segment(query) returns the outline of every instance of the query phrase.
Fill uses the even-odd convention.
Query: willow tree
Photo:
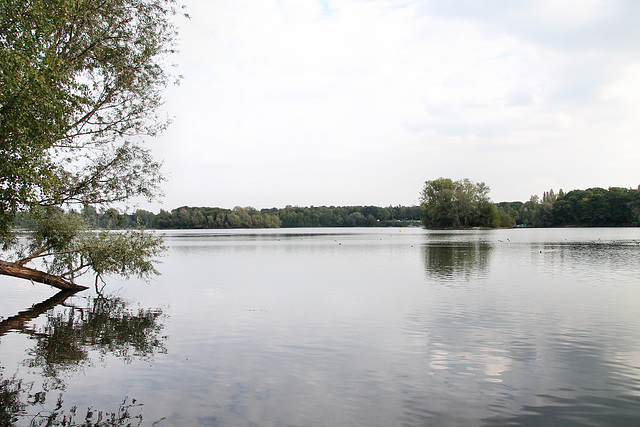
[[[163,89],[173,81],[167,62],[175,47],[176,33],[171,17],[178,12],[174,0],[7,0],[0,2],[0,239],[3,248],[0,273],[48,284],[63,289],[81,289],[74,281],[81,273],[94,272],[97,278],[105,274],[146,276],[155,272],[152,261],[162,249],[161,241],[149,233],[92,233],[81,217],[68,212],[73,205],[121,206],[128,201],[142,197],[151,200],[160,195],[160,163],[154,161],[144,143],[147,136],[157,136],[169,123],[160,112]],[[32,227],[26,238],[17,239],[11,232],[13,220],[18,212],[28,214]]]

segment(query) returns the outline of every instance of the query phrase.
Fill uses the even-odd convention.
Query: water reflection
[[[351,234],[273,235],[260,240],[251,236],[197,236],[168,239],[172,250],[162,265],[162,275],[151,287],[128,282],[125,291],[128,298],[171,310],[171,321],[163,322],[158,310],[141,310],[151,316],[147,326],[133,327],[120,339],[115,332],[141,309],[127,302],[71,298],[34,307],[4,322],[0,399],[6,417],[21,418],[13,424],[26,426],[37,413],[70,418],[72,405],[82,409],[94,404],[105,415],[129,412],[134,426],[144,408],[145,426],[165,416],[163,425],[320,425],[637,425],[640,418],[640,311],[636,309],[640,296],[639,230],[516,230],[448,232],[397,230],[355,230]],[[52,336],[69,352],[62,360],[54,359]],[[74,423],[81,424],[86,412],[78,410]],[[64,400],[58,411],[56,398],[62,391]],[[128,394],[145,405],[123,399]]]
[[[64,403],[62,394],[59,395],[53,408],[49,410],[40,410],[30,415],[26,415],[31,408],[42,408],[46,401],[46,391],[33,392],[34,384],[25,382],[15,376],[4,380],[0,374],[0,427],[10,427],[24,425],[21,421],[28,421],[29,427],[50,426],[62,426],[66,427],[75,426],[91,427],[122,426],[141,426],[143,419],[141,409],[142,405],[133,400],[126,398],[121,402],[116,410],[112,412],[108,411],[94,410],[90,407],[84,411],[80,411],[74,406],[69,409],[63,409]]]
[[[630,337],[613,337],[605,331],[596,331],[591,324],[589,329],[556,328],[539,320],[527,319],[518,325],[516,313],[509,313],[501,319],[497,316],[487,321],[488,312],[450,313],[452,307],[444,307],[430,315],[425,312],[415,314],[407,319],[406,333],[410,333],[421,352],[421,371],[410,380],[402,380],[402,391],[405,395],[403,420],[409,425],[636,425],[640,415],[637,393],[640,384],[637,363],[637,346]],[[453,402],[465,402],[453,410]]]
[[[634,303],[637,299],[639,245],[632,239],[570,239],[556,236],[554,240],[527,240],[513,230],[494,236],[457,235],[457,240],[438,236],[426,236],[423,250],[426,278],[442,286],[431,288],[431,298],[438,304],[418,308],[407,316],[404,331],[421,352],[421,371],[410,381],[403,382],[403,422],[413,425],[637,425],[640,415],[638,396],[640,388],[639,353],[636,328],[638,316]],[[581,236],[592,230],[580,230]]]
[[[22,425],[21,420],[28,421],[29,427],[50,426],[62,426],[66,427],[75,426],[91,427],[122,426],[141,426],[143,419],[141,409],[142,405],[133,400],[126,398],[119,404],[118,409],[112,412],[108,411],[94,410],[90,407],[84,411],[80,411],[74,406],[67,410],[63,409],[64,402],[62,393],[58,398],[53,409],[49,410],[41,410],[29,416],[24,416],[30,407],[41,407],[45,402],[47,393],[43,391],[32,393],[33,383],[26,384],[15,376],[9,379],[3,379],[0,374],[0,426],[9,427]]]
[[[61,292],[52,297],[0,322],[0,337],[14,332],[28,336],[35,344],[25,352],[28,356],[21,362],[38,381],[28,381],[15,374],[9,378],[1,376],[5,367],[0,366],[0,426],[11,426],[20,421],[28,420],[30,425],[76,425],[74,420],[79,416],[85,426],[104,425],[139,425],[142,421],[141,404],[123,397],[118,408],[112,412],[87,409],[86,414],[79,412],[75,406],[66,409],[63,404],[66,374],[93,365],[95,358],[103,362],[108,354],[130,364],[134,359],[149,360],[156,354],[166,353],[165,338],[162,334],[165,316],[161,309],[131,308],[131,302],[114,295],[91,297],[77,300],[85,304],[72,304],[67,301],[73,293]],[[58,394],[56,402],[52,404],[50,394]],[[30,322],[44,315],[36,324]]]
[[[425,267],[425,272],[429,278],[450,282],[469,282],[470,280],[484,276],[489,264],[492,245],[480,241],[478,242],[430,243],[423,246]]]
[[[68,298],[76,293],[72,291],[60,291],[60,292],[48,299],[40,303],[33,305],[32,307],[20,312],[16,315],[8,318],[0,322],[0,336],[4,335],[8,332],[12,330],[25,332],[29,330],[25,323],[38,317],[48,310],[64,302]]]

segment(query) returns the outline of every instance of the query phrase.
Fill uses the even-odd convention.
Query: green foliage
[[[141,136],[154,136],[166,128],[169,120],[157,113],[162,102],[161,91],[174,79],[167,71],[167,58],[174,50],[176,33],[171,18],[177,12],[174,0],[14,0],[0,2],[0,237],[5,246],[11,242],[10,229],[18,212],[30,211],[37,227],[31,248],[39,258],[41,253],[55,251],[57,258],[48,264],[61,273],[63,262],[60,253],[99,245],[94,241],[77,243],[88,238],[77,217],[60,217],[52,207],[100,205],[105,207],[137,197],[154,198],[160,193],[160,164],[152,159],[148,148],[141,146]],[[117,252],[121,237],[133,238],[131,246],[140,249],[140,239],[131,234],[115,237],[100,236],[102,248],[113,245]],[[83,261],[66,261],[69,267],[83,265],[102,268],[98,274],[115,270],[93,260],[88,264],[83,260],[91,255],[83,251],[79,256]],[[126,267],[116,270],[144,272],[148,267],[126,261]],[[100,258],[114,261],[121,253],[108,257],[102,249]],[[84,209],[85,218],[93,213]],[[88,227],[97,225],[90,221]]]
[[[280,220],[276,215],[261,212],[251,207],[236,207],[232,210],[219,208],[197,207],[189,207],[185,206],[173,210],[171,213],[161,210],[155,219],[155,227],[162,229],[218,229],[241,228],[276,228],[280,226]]]
[[[501,202],[496,204],[499,214],[501,218],[501,227],[511,227],[523,224],[522,214],[523,208],[523,202],[516,201],[518,202]]]
[[[105,231],[84,233],[78,240],[72,257],[67,255],[59,258],[63,266],[72,265],[78,272],[82,268],[93,271],[97,276],[112,275],[117,275],[127,278],[134,276],[142,278],[147,278],[158,273],[154,266],[154,262],[165,249],[162,245],[162,239],[158,236],[151,232],[127,230],[120,232],[113,232]]]
[[[498,204],[499,211],[512,216],[518,224],[536,227],[551,227],[574,226],[588,227],[593,226],[640,226],[640,188],[632,189],[613,187],[608,189],[600,188],[591,188],[584,190],[575,190],[565,193],[560,189],[556,195],[553,190],[543,193],[542,199],[535,195],[531,196],[530,200],[524,203],[518,202],[504,202]]]
[[[554,225],[596,226],[611,226],[636,225],[633,220],[634,212],[634,201],[638,196],[638,190],[611,187],[607,190],[600,188],[592,188],[585,190],[573,190],[557,200],[553,206],[555,218]]]
[[[499,228],[502,224],[501,218],[497,208],[494,204],[490,203],[485,203],[480,206],[479,211],[480,214],[479,219],[480,226],[490,228]]]
[[[629,207],[630,207],[629,218],[630,224],[634,226],[640,226],[640,184],[637,190],[633,193],[631,201]]]
[[[500,221],[500,226],[503,227],[515,227],[516,225],[516,221],[510,214],[505,211],[498,208],[497,207]]]
[[[468,179],[454,181],[448,178],[439,178],[431,181],[426,181],[421,193],[421,200],[423,212],[423,224],[428,228],[448,228],[489,227],[494,228],[500,226],[500,217],[496,208],[490,201],[488,196],[489,188],[485,183],[474,183]]]
[[[30,220],[30,227],[32,232],[28,235],[29,247],[30,252],[34,253],[38,251],[64,252],[70,250],[81,233],[87,230],[86,224],[82,217],[74,213],[65,213],[62,209],[54,207],[49,207],[32,210],[29,216]]]
[[[154,264],[165,249],[159,236],[151,232],[132,230],[113,232],[105,230],[99,231],[92,231],[85,217],[75,212],[65,212],[58,208],[37,209],[30,215],[29,224],[32,231],[19,243],[15,243],[16,262],[21,265],[39,259],[47,272],[71,280],[91,271],[97,279],[109,275],[116,275],[126,278],[136,276],[145,279],[157,273]]]
[[[385,208],[373,206],[346,206],[340,207],[332,206],[302,207],[289,205],[282,209],[274,209],[269,211],[276,213],[281,220],[283,228],[304,227],[362,227],[411,225],[420,221],[421,212],[419,207],[390,206]]]
[[[173,0],[18,0],[0,3],[0,62],[0,155],[3,160],[0,167],[0,223],[4,231],[16,210],[43,204],[56,205],[72,202],[109,203],[140,195],[151,197],[157,192],[160,179],[159,166],[137,142],[138,135],[156,135],[168,122],[154,113],[161,103],[160,92],[170,79],[164,68],[165,57],[173,51],[175,32],[169,18],[175,12]]]
[[[242,228],[274,228],[281,227],[285,228],[304,227],[361,227],[384,226],[401,226],[412,225],[420,221],[421,211],[419,206],[408,207],[400,206],[383,208],[374,206],[359,206],[337,207],[333,206],[303,207],[289,205],[282,209],[274,208],[258,210],[251,207],[237,207],[229,209],[204,207],[181,207],[170,211],[162,210],[155,216],[148,212],[142,213],[138,211],[131,215],[125,216],[123,220],[124,227],[134,227],[140,223],[140,218],[144,216],[145,226],[150,228],[169,229],[219,229]],[[104,226],[104,221],[100,218],[98,222]]]

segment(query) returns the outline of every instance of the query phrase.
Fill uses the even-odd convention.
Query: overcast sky
[[[183,0],[192,19],[178,19],[181,51],[174,59],[183,78],[181,85],[168,90],[166,108],[175,119],[169,130],[151,144],[168,177],[162,206],[149,206],[170,210],[179,206],[266,207],[337,205],[417,205],[423,181],[444,177],[486,182],[493,201],[528,200],[531,195],[550,190],[616,186],[637,188],[640,178],[640,1],[540,0],[453,1],[449,0]]]

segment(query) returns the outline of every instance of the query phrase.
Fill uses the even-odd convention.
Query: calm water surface
[[[485,231],[436,232],[413,228],[387,229],[314,229],[231,231],[181,231],[165,233],[169,251],[159,268],[163,275],[152,282],[109,280],[102,299],[91,290],[71,297],[56,294],[50,288],[0,276],[0,407],[0,424],[29,425],[50,416],[58,420],[73,416],[80,425],[88,409],[118,416],[135,425],[196,426],[593,425],[640,425],[640,229],[524,229]]]

